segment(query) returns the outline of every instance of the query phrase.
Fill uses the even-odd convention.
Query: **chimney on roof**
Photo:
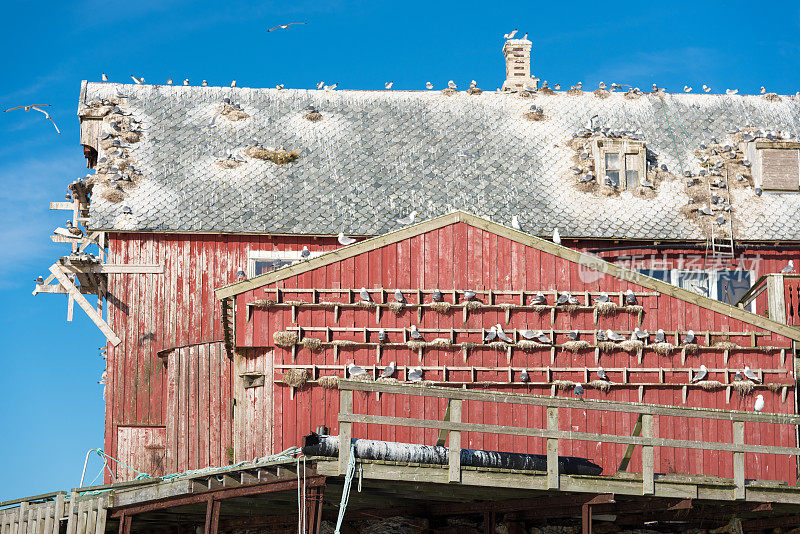
[[[528,88],[535,90],[538,88],[538,78],[531,76],[530,59],[530,55],[532,47],[532,42],[527,39],[508,39],[503,46],[503,52],[506,62],[506,79],[503,84],[502,90],[522,90]]]

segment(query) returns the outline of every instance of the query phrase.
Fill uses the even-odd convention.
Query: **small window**
[[[303,260],[301,250],[272,250],[270,251],[248,251],[248,257],[247,276],[249,278],[270,272],[277,269]],[[321,254],[323,252],[317,251],[310,253],[309,258],[312,258]]]
[[[749,271],[717,271],[717,300],[730,304],[734,304],[740,300],[751,287],[751,279]]]
[[[595,164],[598,176],[606,178],[616,187],[622,189],[634,189],[638,187],[645,170],[645,150],[643,142],[627,140],[615,140],[597,140],[593,146],[593,150],[595,157]]]
[[[670,275],[670,271],[665,269],[643,269],[638,272],[644,275],[659,280],[670,283],[671,279]]]
[[[611,152],[607,152],[605,155],[605,175],[613,182],[616,187],[620,187],[620,160],[619,153]]]
[[[748,144],[747,151],[747,157],[753,162],[752,171],[755,185],[766,191],[798,191],[800,187],[800,143],[780,141],[756,141]]]
[[[689,270],[687,271],[677,271],[674,284],[680,287],[708,297],[715,298],[711,293],[710,273],[699,271]]]

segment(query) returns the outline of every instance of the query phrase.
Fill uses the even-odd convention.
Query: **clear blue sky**
[[[67,183],[87,173],[78,140],[77,101],[81,79],[98,80],[103,71],[114,81],[130,82],[130,73],[145,77],[148,83],[163,83],[169,77],[226,86],[235,78],[240,86],[310,88],[321,78],[344,89],[382,89],[385,81],[394,80],[396,89],[422,89],[429,79],[441,88],[450,78],[463,85],[475,78],[484,90],[495,90],[503,81],[502,34],[516,27],[533,41],[533,73],[542,79],[567,85],[582,81],[585,88],[595,88],[598,81],[628,83],[646,88],[655,82],[674,91],[706,83],[719,93],[730,87],[756,93],[761,85],[782,94],[800,92],[800,4],[796,1],[773,1],[763,10],[756,2],[671,1],[614,4],[606,2],[526,2],[514,3],[404,1],[395,3],[307,1],[248,3],[238,1],[197,3],[148,0],[119,3],[95,0],[67,2],[6,2],[0,22],[0,108],[33,103],[52,104],[52,114],[64,133],[59,136],[37,112],[0,113],[0,329],[2,333],[0,380],[0,500],[71,487],[79,482],[85,450],[102,445],[103,411],[99,378],[104,366],[97,349],[105,340],[77,307],[74,323],[66,323],[65,296],[55,295],[30,296],[34,280],[67,248],[49,243],[49,232],[66,219],[64,212],[48,212],[48,201],[63,199]],[[307,25],[267,34],[265,28],[288,21],[307,21]]]

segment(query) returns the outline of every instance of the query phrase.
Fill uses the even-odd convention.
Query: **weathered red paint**
[[[216,341],[223,339],[220,306],[212,291],[235,280],[238,269],[246,269],[248,250],[331,250],[338,247],[335,238],[225,235],[129,234],[109,234],[109,263],[164,263],[165,274],[109,275],[109,322],[123,343],[108,350],[108,380],[106,420],[106,451],[113,456],[124,455],[133,467],[146,471],[152,464],[143,447],[131,447],[128,428],[154,429],[135,432],[166,435],[166,471],[177,471],[227,463],[233,440],[232,401],[237,372]],[[610,278],[585,282],[569,262],[459,222],[277,283],[289,299],[304,300],[309,295],[291,294],[291,288],[454,288],[595,291],[623,291],[630,284]],[[272,366],[291,363],[290,351],[272,348],[272,334],[293,324],[290,309],[256,309],[248,322],[244,312],[247,303],[265,297],[262,289],[237,296],[236,343],[247,370],[266,373],[266,387],[245,390],[245,420],[237,458],[259,457],[298,444],[301,436],[322,423],[337,431],[338,392],[316,387],[300,388],[290,400],[289,388],[274,382],[282,372]],[[746,331],[751,327],[667,296],[645,298],[644,328]],[[387,311],[377,323],[373,310],[343,309],[337,325],[332,310],[300,308],[297,322],[303,326],[406,327],[417,322],[414,310],[397,316]],[[656,449],[659,470],[732,476],[730,455]],[[445,404],[439,400],[385,395],[376,403],[374,396],[356,394],[356,410],[441,419]],[[543,424],[544,409],[467,403],[463,415],[466,421],[534,426]],[[631,434],[634,416],[574,412],[561,414],[560,427]],[[427,310],[419,328],[479,328],[505,322],[504,313],[495,311],[471,313],[465,326],[460,311],[442,315]],[[467,447],[520,451],[543,452],[543,439],[466,434],[462,439]],[[657,436],[700,440],[731,439],[731,425],[721,422],[708,425],[658,425]],[[369,428],[354,424],[354,436],[433,444],[436,431],[395,427]],[[607,473],[616,469],[624,446],[576,442],[562,446],[561,454],[578,454],[602,461]],[[748,478],[794,479],[795,461],[787,458],[747,458]],[[646,350],[641,366],[634,355],[618,352],[600,357],[604,367],[681,367],[679,353],[664,358]],[[331,349],[312,355],[302,348],[297,351],[297,364],[374,363],[374,351],[343,349],[336,363]],[[727,405],[724,391],[692,391],[687,406],[750,409],[753,397],[740,398],[735,392]],[[800,265],[800,248],[771,252],[744,250],[745,259],[760,257],[757,274],[779,271],[790,258]],[[794,431],[782,425],[769,428],[747,424],[747,441],[751,443],[795,445]],[[726,367],[780,368],[778,355],[743,350],[734,351]],[[619,262],[621,254],[656,255],[670,267],[679,267],[682,255],[699,253],[679,248],[655,251],[643,245],[627,252],[599,252],[600,256]],[[575,369],[558,377],[583,382],[583,367],[595,367],[592,351],[575,354],[558,353],[555,366]],[[590,311],[573,314],[558,313],[554,329],[594,329]],[[425,365],[464,366],[460,351],[425,349]],[[680,388],[647,387],[643,402],[682,404]],[[471,351],[468,366],[507,367],[505,354],[490,350]],[[513,312],[510,327],[551,328],[548,314]],[[765,392],[766,411],[794,413],[793,387],[784,404],[779,393]],[[721,353],[702,352],[687,358],[686,367],[725,367]],[[636,388],[615,387],[607,394],[588,388],[586,397],[639,401]],[[550,366],[550,352],[515,353],[513,366]],[[635,317],[625,314],[600,319],[603,327],[629,331],[635,326]],[[386,349],[382,362],[396,361],[398,365],[417,364],[417,355],[406,350]],[[577,250],[608,246],[602,242],[564,242]],[[632,372],[630,381],[657,382],[657,376]],[[789,346],[784,338],[773,335],[760,341],[764,344]],[[479,380],[503,379],[503,371],[479,373]],[[450,380],[468,380],[468,372],[452,371]],[[640,469],[641,455],[636,450],[630,470]],[[764,295],[755,301],[759,313],[767,307]],[[528,387],[530,393],[549,394],[549,388]],[[685,380],[667,371],[665,380],[679,382]],[[784,366],[791,372],[791,357]]]

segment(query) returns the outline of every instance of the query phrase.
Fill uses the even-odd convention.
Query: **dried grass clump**
[[[138,143],[141,139],[141,135],[139,132],[131,131],[124,131],[119,133],[118,138],[129,144]]]
[[[748,395],[753,391],[754,387],[754,383],[748,380],[742,381],[735,381],[732,383],[732,387],[740,396],[744,396]]]
[[[449,96],[455,95],[457,92],[456,90],[448,87],[448,88],[443,89],[441,92],[442,95]]]
[[[523,117],[531,121],[541,121],[545,120],[545,116],[543,112],[538,111],[534,112],[535,111],[530,111],[523,114]]]
[[[322,114],[316,111],[311,111],[313,112],[306,113],[304,116],[305,119],[310,121],[312,122],[316,122],[321,121],[323,117]]]
[[[318,338],[314,338],[304,337],[301,342],[304,347],[310,351],[314,352],[321,350],[322,346],[322,341]]]
[[[598,342],[597,346],[601,352],[610,352],[616,349],[617,345],[613,342],[607,341],[601,341],[599,342]]]
[[[657,192],[652,188],[640,186],[635,189],[632,192],[635,197],[647,199],[651,199],[657,197]]]
[[[588,182],[576,182],[576,186],[579,191],[586,193],[592,193],[596,191],[598,186],[596,181],[590,181]]]
[[[123,192],[118,189],[114,188],[104,188],[103,192],[101,193],[101,197],[106,200],[112,203],[118,203],[124,200],[124,196]]]
[[[599,189],[599,194],[606,197],[618,196],[620,191],[616,188],[603,184]]]
[[[362,300],[358,302],[357,301],[357,306],[361,307],[362,308],[371,309],[376,307],[377,305],[375,302],[371,301],[366,301]]]
[[[569,340],[562,344],[563,349],[567,350],[573,353],[576,353],[581,350],[589,347],[590,343],[584,340]]]
[[[740,347],[735,343],[727,340],[723,340],[715,343],[712,347],[723,350],[732,350]]]
[[[310,376],[308,370],[299,368],[285,370],[280,380],[285,384],[294,387],[301,387],[306,384]]]
[[[230,158],[220,160],[216,161],[217,166],[222,168],[229,169],[235,168],[243,164],[241,163],[243,162]]]
[[[464,306],[469,310],[473,310],[481,308],[483,305],[483,303],[479,301],[475,300],[465,301]]]
[[[657,353],[661,355],[668,355],[674,350],[675,346],[668,342],[663,342],[657,343],[651,346],[653,350]]]
[[[225,118],[230,121],[237,121],[246,119],[250,117],[248,114],[238,107],[234,105],[229,103],[224,103],[220,112],[221,116]]]
[[[474,87],[475,88],[471,88],[466,91],[468,95],[479,95],[483,92],[480,88]]]
[[[576,384],[575,382],[568,380],[563,380],[557,379],[559,380],[553,380],[552,385],[556,386],[557,390],[566,390],[573,389]]]
[[[370,381],[374,380],[372,376],[367,372],[358,375],[352,376],[351,375],[350,379],[355,380]]]
[[[586,384],[589,387],[600,390],[604,392],[608,392],[611,388],[611,383],[608,381],[596,379]]]
[[[687,344],[683,347],[686,353],[692,354],[696,354],[699,350],[699,345],[695,343],[689,343],[691,344]]]
[[[698,212],[697,212],[699,204],[689,204],[687,203],[679,208],[679,213],[684,217],[688,219],[693,220],[698,217]]]
[[[247,151],[248,155],[253,158],[265,161],[270,161],[278,165],[291,163],[299,158],[299,154],[297,152],[289,151],[282,149],[271,150],[260,147],[250,147]]]
[[[517,347],[518,347],[524,350],[529,351],[536,349],[547,346],[542,344],[535,341],[527,340],[521,340],[517,343]]]
[[[611,93],[607,90],[602,89],[598,89],[593,92],[593,93],[595,97],[602,99],[608,98],[609,97]]]
[[[535,96],[535,92],[526,90],[522,90],[516,93],[520,98],[534,98]]]
[[[321,386],[327,389],[338,389],[339,377],[336,375],[327,375],[325,376],[321,376],[317,379],[317,383]]]
[[[539,94],[547,95],[551,95],[555,94],[555,90],[554,92],[550,87],[543,87],[538,90]]]
[[[375,381],[382,382],[395,383],[400,381],[397,378],[393,377],[378,377]]]
[[[407,347],[411,350],[417,351],[424,348],[426,346],[426,342],[422,341],[412,340],[407,342]]]
[[[445,338],[436,338],[431,341],[428,344],[429,347],[440,348],[451,348],[453,345],[449,339]]]
[[[644,310],[643,306],[636,304],[638,305],[629,305],[625,306],[625,309],[630,312],[635,313],[640,313],[644,311]]]
[[[624,94],[624,98],[631,100],[636,100],[642,97],[643,93],[631,91]]]
[[[763,95],[764,99],[770,102],[777,102],[781,101],[781,100],[780,96],[776,93],[767,93]]]
[[[348,347],[353,346],[358,344],[358,342],[351,340],[345,340],[339,339],[341,340],[335,340],[331,342],[334,346],[343,347]]]
[[[550,309],[550,305],[533,305],[532,307],[533,311],[540,312],[544,312]]]
[[[783,384],[775,383],[769,383],[765,384],[765,386],[769,391],[774,392],[775,392],[779,390],[783,387]]]
[[[636,352],[640,350],[644,347],[644,343],[639,340],[635,340],[630,339],[620,342],[619,346],[624,350],[628,352],[632,353]]]
[[[309,304],[309,302],[303,301],[289,300],[287,300],[282,303],[288,306],[297,306],[295,307],[303,306]]]
[[[617,310],[617,306],[614,302],[608,301],[604,302],[595,302],[593,305],[594,307],[600,315],[611,315]]]
[[[580,306],[579,304],[565,304],[567,305],[558,306],[559,310],[569,312],[567,313],[572,313],[578,310]]]
[[[480,344],[473,342],[461,342],[460,346],[462,350],[470,350],[475,348],[479,346]]]
[[[400,315],[403,311],[405,307],[405,304],[400,302],[390,302],[388,305],[389,309],[396,315]]]
[[[287,348],[295,345],[298,341],[298,333],[291,331],[278,331],[273,334],[273,339],[276,346]]]
[[[720,382],[715,380],[703,380],[696,383],[703,389],[710,391],[720,389],[725,386]]]
[[[495,349],[500,350],[506,350],[511,346],[507,343],[502,341],[495,341],[490,343],[489,342],[489,346]]]
[[[440,314],[444,314],[448,313],[451,307],[451,304],[447,302],[432,302],[429,306],[435,311]]]
[[[278,301],[271,299],[260,299],[260,300],[253,301],[252,306],[262,308],[268,308],[278,303],[276,302]]]
[[[580,96],[584,94],[580,89],[572,88],[568,89],[565,93],[571,96]]]

